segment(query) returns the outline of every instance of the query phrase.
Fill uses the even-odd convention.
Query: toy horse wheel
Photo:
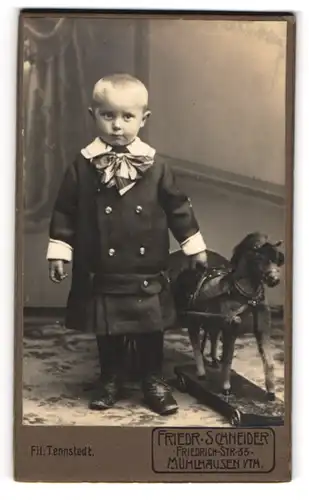
[[[184,393],[187,392],[187,385],[184,377],[183,376],[178,374],[177,377],[177,387],[179,390],[179,391]]]
[[[240,425],[241,421],[241,415],[238,409],[234,410],[230,418],[230,424],[234,427],[238,427]]]

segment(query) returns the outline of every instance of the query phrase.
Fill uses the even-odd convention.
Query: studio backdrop
[[[229,257],[233,246],[247,231],[262,230],[275,239],[284,236],[285,146],[285,97],[286,25],[279,22],[220,21],[121,19],[114,19],[56,18],[28,18],[24,24],[24,71],[23,96],[25,237],[24,262],[24,291],[26,307],[63,307],[68,291],[69,279],[58,288],[49,283],[45,257],[48,239],[48,223],[55,197],[65,168],[73,161],[77,151],[91,141],[94,131],[88,111],[93,85],[103,75],[114,72],[129,72],[142,79],[149,88],[152,116],[143,133],[143,139],[149,141],[171,164],[180,175],[197,181],[190,194],[196,204],[202,230],[211,247]],[[220,185],[249,194],[247,203],[253,206],[255,197],[273,205],[268,217],[259,217],[259,208],[253,209],[252,218],[240,220],[236,213],[231,224],[229,217],[234,205],[216,209],[216,214],[205,214],[206,203],[199,208],[198,184],[202,181],[217,190]],[[283,287],[274,290],[273,302],[283,304]]]

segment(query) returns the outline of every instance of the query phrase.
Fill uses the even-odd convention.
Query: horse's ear
[[[274,247],[278,247],[282,245],[283,244],[283,240],[278,240],[277,242],[273,244]]]

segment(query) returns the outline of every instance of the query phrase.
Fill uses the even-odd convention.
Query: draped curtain
[[[118,20],[71,18],[58,19],[54,18],[31,18],[24,21],[23,108],[22,126],[23,133],[24,206],[26,230],[39,231],[48,221],[59,183],[65,168],[78,152],[93,135],[92,123],[87,110],[90,102],[92,86],[103,74],[116,71],[134,72],[134,46],[136,22],[127,18]]]

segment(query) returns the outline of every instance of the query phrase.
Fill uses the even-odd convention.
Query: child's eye
[[[113,118],[113,113],[109,112],[101,111],[100,114],[101,117],[107,120],[112,120]]]
[[[134,118],[134,115],[130,113],[126,113],[125,115],[124,113],[124,119],[127,121],[132,120],[130,119]]]

